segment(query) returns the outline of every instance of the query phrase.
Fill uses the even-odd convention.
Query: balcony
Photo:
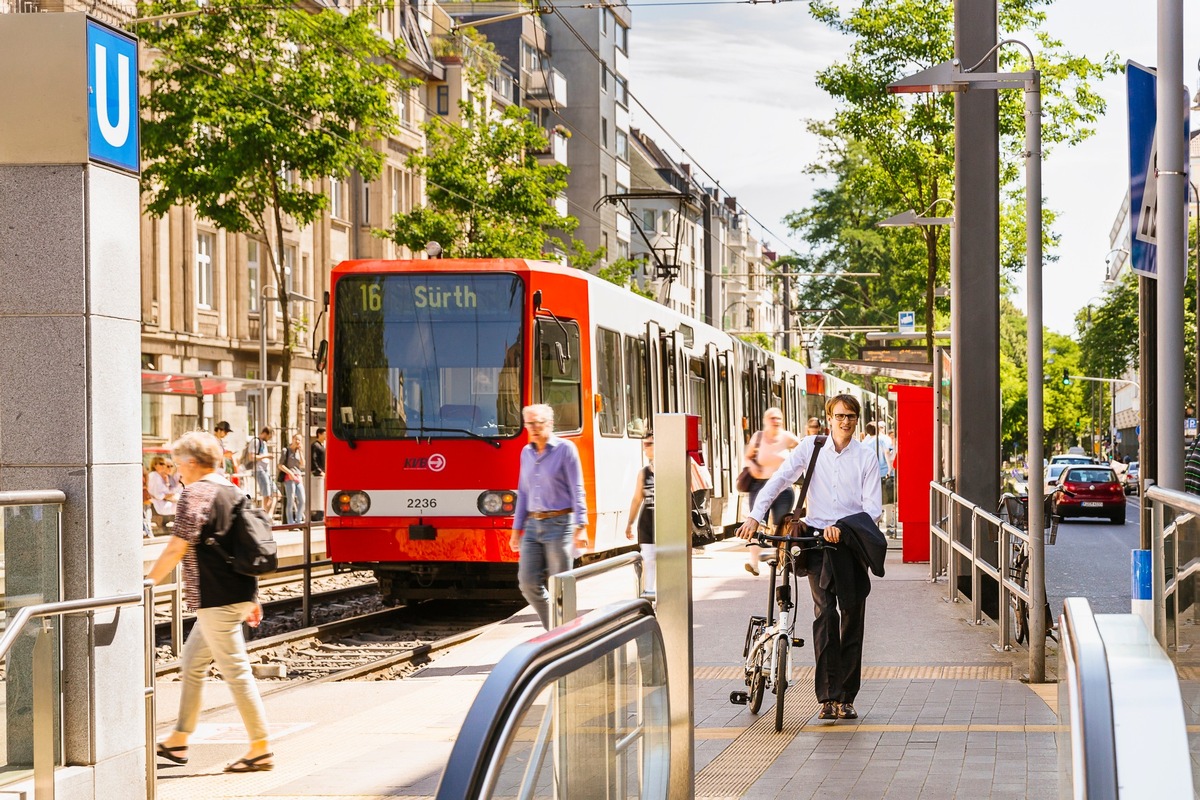
[[[555,69],[550,68],[540,70],[522,71],[521,80],[521,89],[525,105],[532,107],[544,108],[563,107],[567,105],[566,80],[562,73]]]
[[[548,141],[547,148],[535,152],[539,163],[546,164],[554,162],[564,165],[568,165],[567,150],[568,137],[565,128],[561,131],[556,128],[545,131]]]

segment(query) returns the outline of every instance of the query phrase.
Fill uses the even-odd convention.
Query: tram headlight
[[[332,507],[339,516],[362,516],[370,510],[370,497],[363,491],[342,491],[333,496]]]
[[[479,497],[477,504],[478,509],[486,516],[500,516],[512,514],[515,510],[516,493],[511,491],[493,491],[483,492]]]

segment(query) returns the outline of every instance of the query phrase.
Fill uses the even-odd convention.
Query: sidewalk
[[[742,570],[743,552],[736,542],[713,544],[694,558],[696,797],[701,798],[952,798],[1017,798],[1054,796],[1057,786],[1052,685],[1031,688],[1018,680],[1027,670],[1027,652],[997,652],[995,627],[968,624],[969,606],[947,603],[945,585],[927,583],[928,564],[903,565],[898,550],[889,551],[886,578],[876,580],[869,600],[863,689],[856,703],[862,718],[854,722],[815,721],[816,699],[812,694],[811,605],[801,600],[797,632],[807,643],[796,653],[797,673],[788,695],[784,732],[774,732],[773,699],[769,694],[758,717],[728,702],[729,691],[742,688],[741,650],[747,616],[764,610],[767,582]],[[431,798],[469,704],[491,668],[511,644],[541,631],[527,610],[406,681],[319,685],[265,697],[278,769],[253,775],[223,775],[220,767],[240,754],[245,736],[231,706],[205,714],[187,766],[160,768],[159,798]],[[177,700],[177,683],[162,682],[159,697],[160,736],[170,728]],[[214,684],[205,697],[212,706],[228,706],[228,690]]]

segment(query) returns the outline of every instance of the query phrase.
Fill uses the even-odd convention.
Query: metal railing
[[[1200,497],[1154,485],[1152,480],[1146,478],[1143,502],[1150,502],[1150,534],[1152,569],[1151,594],[1154,624],[1153,635],[1162,647],[1168,648],[1168,623],[1167,602],[1171,602],[1172,616],[1175,620],[1171,645],[1174,652],[1179,653],[1179,630],[1180,588],[1200,573],[1200,547],[1195,548],[1198,552],[1181,563],[1181,528],[1200,518]],[[1172,518],[1168,523],[1168,508]],[[1194,596],[1191,602],[1196,609]]]
[[[37,800],[53,800],[55,795],[55,738],[54,702],[55,698],[52,631],[48,618],[141,605],[144,609],[143,620],[145,641],[144,678],[146,737],[146,787],[148,800],[155,799],[155,701],[153,601],[153,583],[145,580],[142,592],[30,605],[20,608],[13,617],[0,640],[0,659],[5,659],[26,625],[37,618],[44,621],[37,631],[33,650],[32,693],[34,772],[34,790]]]
[[[1027,574],[1013,575],[1014,552],[1022,548],[1028,549],[1030,539],[1029,534],[936,482],[930,484],[930,581],[934,583],[943,571],[947,576],[949,599],[953,602],[960,602],[958,565],[955,554],[969,561],[971,585],[972,622],[981,623],[984,615],[981,598],[983,576],[988,576],[997,582],[999,589],[996,623],[999,629],[998,646],[1006,651],[1013,648],[1009,610],[1016,597],[1024,601],[1032,613],[1044,613],[1043,609],[1033,609]],[[984,531],[995,531],[998,538],[998,564],[994,565],[982,556]],[[970,514],[969,547],[960,540],[959,519]],[[1033,664],[1034,648],[1030,648],[1031,674],[1036,674]]]
[[[643,558],[639,552],[630,552],[617,557],[598,562],[549,577],[548,591],[550,598],[551,630],[577,617],[578,593],[578,582],[631,565],[634,571],[634,598],[641,598],[644,592],[643,581]]]

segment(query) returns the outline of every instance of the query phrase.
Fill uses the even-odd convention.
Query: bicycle
[[[758,531],[748,545],[776,545],[775,555],[767,560],[770,571],[768,607],[766,616],[754,615],[750,617],[744,647],[746,691],[730,692],[730,703],[747,706],[753,715],[759,712],[766,689],[771,689],[775,696],[775,731],[780,732],[783,727],[784,700],[792,669],[792,647],[804,647],[804,640],[794,636],[793,587],[797,581],[795,573],[795,560],[810,549],[834,548],[818,536],[801,536],[771,535]],[[776,605],[779,613],[775,618]]]
[[[1028,531],[1028,495],[1019,496],[1007,493],[1001,497],[997,513],[999,518],[1022,531]],[[1023,540],[1014,537],[1010,543],[1009,578],[1021,586],[1028,587],[1029,557],[1028,547]],[[1029,603],[1014,593],[1011,602],[1015,623],[1015,637],[1018,644],[1025,644],[1029,639]],[[1047,494],[1044,499],[1044,535],[1046,545],[1053,545],[1056,540],[1059,518],[1051,513],[1053,494]],[[1053,616],[1047,600],[1045,607],[1047,637],[1057,642],[1053,630]]]

